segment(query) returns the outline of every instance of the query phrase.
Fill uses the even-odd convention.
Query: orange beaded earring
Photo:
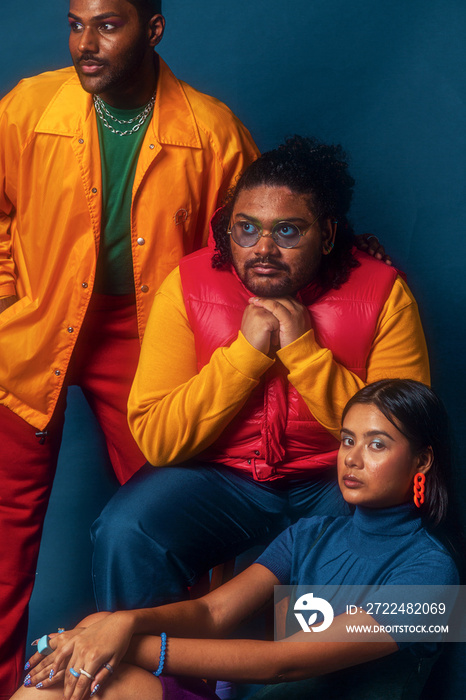
[[[425,474],[421,473],[417,473],[414,477],[414,501],[415,505],[419,508],[424,502],[425,484]]]

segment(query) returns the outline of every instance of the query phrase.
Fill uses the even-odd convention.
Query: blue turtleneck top
[[[353,516],[337,517],[314,517],[300,520],[283,532],[273,541],[256,562],[269,569],[278,579],[282,585],[351,585],[366,586],[395,585],[437,586],[458,585],[459,577],[454,561],[443,545],[424,528],[416,508],[410,504],[383,509],[356,508]]]

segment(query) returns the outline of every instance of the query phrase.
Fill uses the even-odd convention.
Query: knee
[[[174,514],[168,515],[164,506],[157,497],[153,499],[123,499],[123,493],[109,502],[91,528],[91,538],[96,552],[126,552],[143,547],[147,547],[149,552],[154,546],[168,547],[172,544],[170,534],[176,526],[169,519]]]
[[[101,612],[94,613],[89,615],[82,620],[78,623],[77,627],[88,627],[95,623],[100,621],[104,619],[113,613],[106,611]]]

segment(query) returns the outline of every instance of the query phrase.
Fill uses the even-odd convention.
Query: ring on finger
[[[50,655],[53,651],[53,650],[49,643],[50,639],[49,635],[44,635],[38,640],[37,645],[37,651],[44,656]]]
[[[80,673],[88,678],[88,679],[93,680],[94,680],[95,677],[85,670],[86,669],[80,668]]]
[[[74,676],[75,678],[79,678],[81,674],[82,673],[77,672],[75,669],[71,667],[69,670],[70,674]]]
[[[108,663],[106,663],[102,666],[111,674],[113,674],[114,671],[112,666]]]

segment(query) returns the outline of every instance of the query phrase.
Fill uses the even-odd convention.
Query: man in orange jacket
[[[239,173],[259,154],[250,134],[225,105],[177,80],[154,49],[162,37],[165,23],[158,0],[70,0],[70,49],[74,66],[23,80],[0,104],[0,378],[0,562],[0,698],[9,698],[20,681],[27,621],[27,605],[34,581],[40,536],[61,442],[67,385],[80,384],[104,432],[113,466],[120,481],[125,482],[145,461],[128,430],[126,414],[127,398],[139,355],[139,347],[156,289],[182,256],[205,244],[209,219]]]

